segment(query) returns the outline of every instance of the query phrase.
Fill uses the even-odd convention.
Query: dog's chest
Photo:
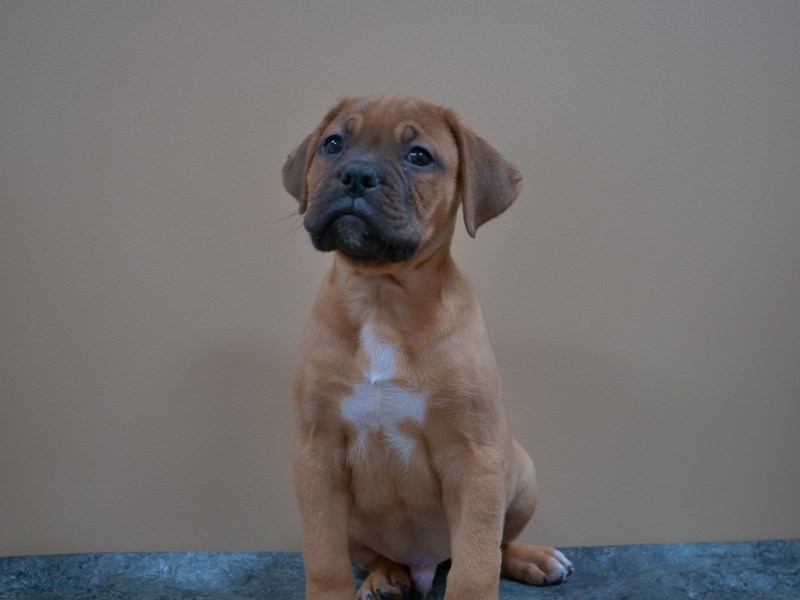
[[[360,335],[360,346],[365,366],[362,379],[354,385],[352,393],[343,399],[340,408],[341,416],[354,427],[356,433],[355,448],[357,452],[366,452],[368,440],[379,436],[403,462],[409,463],[416,446],[415,436],[411,435],[410,428],[421,425],[425,418],[426,403],[424,395],[401,385],[397,380],[399,356],[396,347],[378,336],[371,325],[366,325]]]

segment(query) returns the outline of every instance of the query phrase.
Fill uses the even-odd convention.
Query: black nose
[[[369,163],[357,161],[353,161],[344,167],[339,175],[340,182],[348,194],[353,198],[361,196],[365,193],[379,186],[381,182],[377,170]]]

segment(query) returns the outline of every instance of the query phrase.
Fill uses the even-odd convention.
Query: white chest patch
[[[406,464],[410,460],[416,445],[415,440],[403,434],[400,430],[400,424],[408,419],[421,424],[425,417],[425,399],[423,395],[406,390],[392,382],[397,370],[397,356],[394,347],[379,340],[371,326],[367,325],[361,332],[361,347],[367,359],[364,380],[356,385],[352,394],[343,400],[340,409],[343,418],[356,427],[359,450],[366,450],[366,439],[369,432],[381,432],[386,442],[400,457]]]

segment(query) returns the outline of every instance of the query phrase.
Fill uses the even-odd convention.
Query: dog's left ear
[[[321,136],[333,120],[350,100],[344,99],[328,112],[323,120],[315,131],[308,135],[300,145],[290,153],[282,169],[282,175],[284,187],[299,203],[299,213],[303,214],[307,208],[308,202],[307,175],[316,151],[320,143]]]
[[[522,187],[522,177],[518,170],[496,150],[467,126],[454,113],[449,113],[448,120],[459,149],[458,186],[466,228],[470,236],[474,238],[478,228],[487,221],[503,213],[516,199]]]

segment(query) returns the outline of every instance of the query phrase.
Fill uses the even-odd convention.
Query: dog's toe
[[[564,554],[554,548],[509,544],[503,548],[502,571],[503,576],[534,585],[552,585],[562,583],[573,571],[573,565]]]
[[[355,600],[402,600],[408,597],[411,589],[411,581],[407,567],[386,561],[370,572],[359,589]]]

